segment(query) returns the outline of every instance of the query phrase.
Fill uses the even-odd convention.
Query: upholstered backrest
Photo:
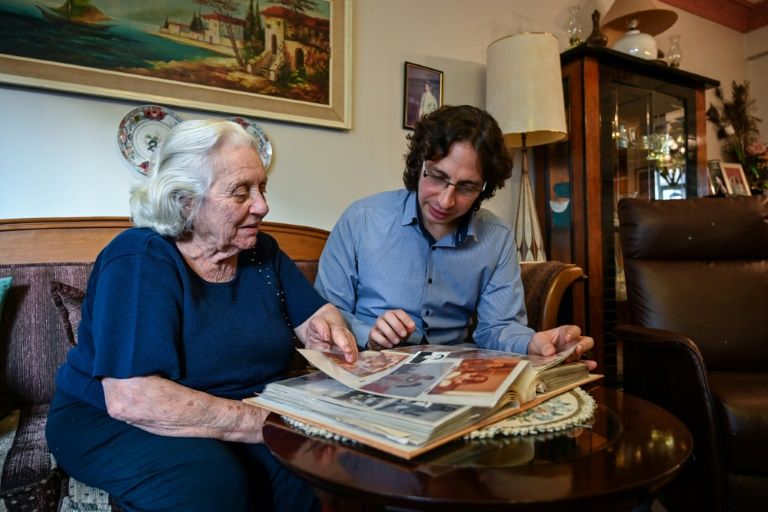
[[[132,225],[127,218],[57,218],[53,219],[22,219],[0,220],[0,276],[14,276],[0,319],[0,412],[19,403],[30,404],[48,403],[53,395],[55,370],[62,363],[70,345],[63,323],[54,303],[50,289],[51,283],[56,282],[84,290],[96,255],[114,236]],[[263,231],[275,237],[283,251],[295,261],[310,281],[314,282],[319,258],[328,235],[327,231],[309,227],[265,222],[262,226]]]
[[[53,302],[50,291],[50,283],[59,282],[85,290],[92,263],[59,264],[55,263],[37,263],[0,265],[0,276],[13,275],[13,282],[0,321],[0,360],[2,364],[2,397],[27,404],[49,403],[54,391],[53,377],[56,370],[62,362],[70,346],[60,317]]]
[[[521,279],[524,287],[525,301],[529,327],[537,331],[542,331],[551,329],[560,325],[558,317],[561,312],[561,303],[564,296],[570,287],[575,281],[586,278],[582,269],[574,264],[551,260],[542,262],[521,262]],[[569,322],[573,321],[572,316],[565,312]]]
[[[628,297],[632,322],[649,327],[673,330],[689,337],[696,343],[710,370],[768,370],[768,196],[710,198],[664,201],[625,199],[619,202],[618,213]]]

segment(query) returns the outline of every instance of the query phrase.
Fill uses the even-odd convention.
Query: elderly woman
[[[134,227],[117,236],[101,253],[94,264],[83,306],[78,345],[72,349],[56,377],[57,390],[48,416],[47,439],[57,463],[74,478],[108,491],[125,511],[317,510],[318,501],[305,483],[281,466],[263,445],[261,427],[268,412],[240,401],[282,376],[294,352],[293,334],[307,347],[339,349],[351,363],[356,357],[356,343],[337,309],[322,299],[270,236],[260,233],[260,223],[268,211],[266,195],[267,178],[253,138],[236,123],[221,121],[185,121],[173,128],[159,149],[148,180],[132,189],[130,203]]]

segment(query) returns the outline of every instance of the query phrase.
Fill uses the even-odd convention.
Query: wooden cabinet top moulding
[[[637,75],[642,75],[678,85],[695,89],[707,89],[719,86],[720,81],[677,68],[671,67],[659,61],[643,59],[621,52],[589,43],[585,43],[561,52],[561,67],[575,61],[587,58],[596,59],[601,64],[623,69]]]

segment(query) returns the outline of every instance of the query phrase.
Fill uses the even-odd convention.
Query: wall
[[[748,70],[748,78],[751,84],[749,89],[756,102],[757,107],[756,116],[762,119],[760,126],[760,132],[762,136],[763,142],[768,143],[768,26],[748,33],[745,38],[745,56],[747,60]]]
[[[274,156],[269,182],[270,220],[310,225],[330,229],[343,209],[355,199],[382,190],[400,187],[407,132],[401,128],[403,64],[406,60],[445,71],[445,101],[451,104],[468,103],[484,107],[486,46],[497,38],[522,31],[546,31],[558,35],[562,49],[567,48],[567,6],[581,4],[585,35],[591,31],[591,10],[606,11],[611,1],[515,0],[356,0],[354,4],[353,127],[349,132],[264,120],[258,120],[273,142]],[[131,182],[142,177],[130,168],[119,153],[116,141],[117,128],[122,117],[139,103],[74,95],[0,85],[0,218],[55,216],[127,215],[127,192]],[[679,20],[671,30],[680,33],[683,52],[682,69],[717,79],[726,84],[747,78],[744,35],[679,10]],[[488,206],[512,223],[516,205],[514,185],[501,190]],[[184,119],[220,117],[227,115],[173,108]],[[709,138],[709,157],[718,158],[714,134]],[[669,48],[667,33],[656,37],[662,50]],[[766,80],[766,69],[749,69]]]

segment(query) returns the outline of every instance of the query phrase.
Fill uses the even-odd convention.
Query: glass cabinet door
[[[615,300],[620,303],[627,300],[623,261],[618,235],[617,203],[621,198],[630,197],[667,200],[687,198],[686,179],[687,174],[686,159],[687,144],[685,104],[682,100],[655,90],[616,83],[611,91],[612,118],[611,123],[611,145],[614,149],[613,204],[614,220]]]
[[[686,115],[684,103],[678,98],[656,91],[617,83],[612,92],[613,117],[611,121],[612,143],[615,149],[614,203],[623,197],[637,197],[657,199],[682,199],[686,197],[686,152],[687,148]]]

